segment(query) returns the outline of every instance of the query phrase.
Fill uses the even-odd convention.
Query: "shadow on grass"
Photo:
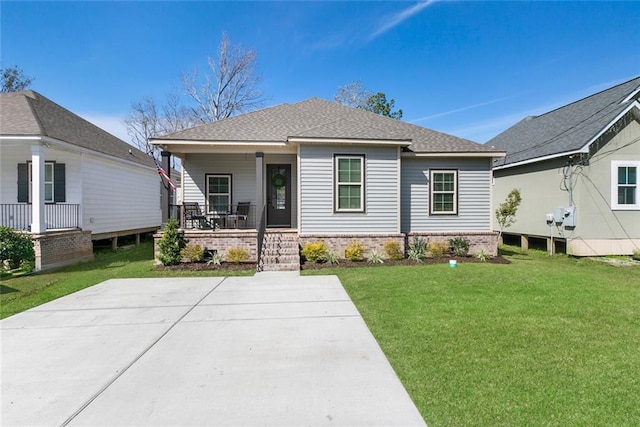
[[[0,285],[0,295],[3,294],[7,294],[15,292],[19,292],[19,290],[4,285]]]

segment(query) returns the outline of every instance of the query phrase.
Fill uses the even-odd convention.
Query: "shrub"
[[[211,259],[207,262],[208,266],[209,264],[220,265],[224,258],[224,254],[219,252],[214,252],[213,254],[212,252]]]
[[[476,257],[477,258],[482,262],[487,262],[490,258],[491,260],[491,255],[490,255],[483,249],[481,249],[481,250],[477,252]]]
[[[638,260],[640,261],[640,249],[636,249],[638,250],[634,250],[632,256],[633,259]]]
[[[3,264],[6,260],[10,268],[18,268],[23,261],[33,262],[35,259],[35,254],[33,246],[33,242],[28,234],[21,233],[7,227],[0,226],[0,264]]]
[[[339,264],[339,257],[337,253],[332,251],[328,251],[330,252],[327,252],[324,258],[327,263],[331,264],[335,264],[335,265]]]
[[[175,265],[180,263],[182,257],[181,254],[182,249],[186,246],[186,242],[184,238],[184,233],[179,228],[177,220],[173,218],[170,218],[165,225],[163,236],[159,239],[158,244],[159,253],[158,258],[162,263],[164,265]]]
[[[231,248],[227,250],[225,256],[226,260],[233,263],[239,263],[247,261],[249,259],[249,255],[247,250],[243,248]]]
[[[382,257],[376,250],[372,250],[368,258],[367,259],[368,262],[372,264],[377,263],[382,264],[384,263],[384,259]]]
[[[469,247],[470,243],[468,239],[463,237],[459,236],[449,240],[449,244],[452,252],[455,256],[467,256],[469,252]]]
[[[204,253],[203,249],[200,245],[194,244],[189,244],[184,248],[182,249],[181,254],[182,258],[188,259],[191,262],[201,262],[204,257]]]
[[[414,236],[412,241],[409,245],[409,249],[407,253],[409,259],[413,260],[417,262],[421,262],[427,255],[427,242],[423,239],[417,236]]]
[[[324,260],[328,252],[328,248],[321,239],[313,243],[311,242],[306,242],[301,252],[307,261],[314,264],[320,262]]]
[[[389,259],[394,260],[399,260],[404,258],[404,253],[400,249],[400,242],[390,240],[390,241],[385,242],[383,246],[386,253]]]
[[[444,257],[447,252],[449,252],[450,248],[448,243],[441,241],[434,241],[428,244],[428,251],[436,258],[440,258]]]
[[[362,256],[366,248],[357,241],[353,241],[345,250],[345,258],[351,261],[358,261],[362,260]]]

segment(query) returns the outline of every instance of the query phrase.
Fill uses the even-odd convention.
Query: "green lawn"
[[[616,267],[584,259],[574,259],[561,256],[550,258],[543,253],[532,251],[527,255],[509,252],[510,265],[476,264],[407,266],[312,270],[303,274],[338,274],[429,426],[501,426],[552,425],[557,426],[640,425],[640,267]],[[216,272],[166,272],[153,270],[151,243],[147,242],[139,247],[111,252],[98,252],[95,262],[53,272],[6,280],[0,283],[0,315],[4,317],[111,278],[210,275]]]
[[[511,265],[459,264],[456,269],[445,265],[418,265],[414,267],[380,267],[310,271],[309,274],[337,274],[427,422],[431,426],[508,426],[543,425],[640,426],[640,267],[616,267],[584,259],[579,260],[560,256],[550,258],[533,250],[529,255],[511,254]]]
[[[249,275],[253,274],[253,270],[236,272],[226,271],[157,271],[153,269],[153,242],[147,241],[138,246],[112,252],[108,250],[100,251],[96,253],[94,262],[72,266],[52,272],[37,274],[0,281],[0,318],[4,318],[68,294],[112,278],[134,278],[180,276]]]

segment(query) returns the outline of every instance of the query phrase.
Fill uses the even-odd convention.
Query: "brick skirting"
[[[57,268],[82,262],[92,261],[94,258],[91,231],[74,230],[39,234],[35,234],[31,236],[34,244],[35,258],[35,267],[37,271]]]
[[[366,248],[362,256],[366,258],[374,250],[380,255],[385,256],[384,244],[389,241],[397,241],[400,245],[400,250],[405,251],[405,238],[404,234],[397,233],[369,234],[364,235],[358,234],[317,234],[308,234],[300,235],[299,239],[301,247],[308,242],[314,242],[319,240],[323,241],[330,251],[334,252],[341,258],[345,258],[345,249],[356,240]]]
[[[406,245],[410,244],[414,236],[418,236],[428,241],[428,242],[439,241],[448,242],[449,240],[459,236],[468,239],[470,243],[469,248],[469,255],[476,255],[480,250],[484,250],[488,254],[492,256],[497,256],[498,252],[498,232],[433,232],[429,233],[423,232],[409,232],[406,237]]]
[[[257,262],[257,233],[255,230],[247,231],[230,232],[224,231],[185,231],[184,236],[188,243],[201,246],[204,249],[225,253],[229,248],[244,248],[249,253],[249,257],[248,261]],[[156,263],[159,263],[157,256],[158,254],[158,240],[162,237],[162,233],[156,233],[154,236],[154,254]]]

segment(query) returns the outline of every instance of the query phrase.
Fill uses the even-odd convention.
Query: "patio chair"
[[[197,228],[212,228],[211,223],[203,213],[198,203],[199,202],[183,202],[184,214],[184,226],[188,228],[193,228],[194,224],[197,224]],[[191,223],[191,227],[187,227],[189,222]]]
[[[238,228],[239,221],[243,221],[246,228],[247,219],[248,219],[250,208],[250,202],[239,202],[236,207],[235,213],[230,214],[227,216],[227,220],[231,220],[234,224],[234,228]]]

